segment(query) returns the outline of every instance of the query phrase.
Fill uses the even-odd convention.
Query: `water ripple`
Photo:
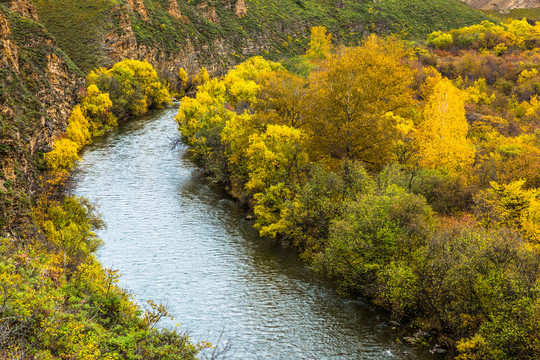
[[[173,120],[176,110],[168,109],[128,123],[98,139],[85,151],[76,176],[76,194],[85,196],[98,203],[108,228],[99,233],[106,243],[97,255],[105,266],[120,269],[122,276],[119,284],[133,292],[139,303],[151,299],[164,302],[176,318],[167,325],[178,323],[197,341],[205,339],[215,340],[221,335],[232,344],[227,359],[432,359],[431,354],[406,348],[394,342],[397,335],[392,329],[378,321],[376,312],[363,302],[343,298],[335,294],[332,284],[316,275],[289,249],[284,249],[258,237],[250,222],[243,220],[245,212],[219,188],[207,182],[188,159],[185,145],[171,151],[171,139],[177,131]]]

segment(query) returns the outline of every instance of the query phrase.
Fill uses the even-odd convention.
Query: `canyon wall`
[[[80,72],[76,67],[55,44],[55,40],[39,22],[35,10],[27,0],[16,0],[0,4],[0,230],[0,235],[9,236],[19,233],[26,225],[30,209],[29,205],[38,187],[39,171],[42,165],[41,153],[49,151],[53,139],[64,131],[72,107],[77,100],[80,88],[84,83]]]

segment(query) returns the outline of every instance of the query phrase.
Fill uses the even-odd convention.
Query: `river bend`
[[[74,176],[76,194],[87,197],[98,204],[108,228],[99,233],[105,243],[97,255],[105,267],[119,269],[122,274],[120,285],[132,292],[139,304],[151,299],[165,303],[176,319],[163,325],[179,324],[197,341],[208,339],[215,342],[220,336],[231,344],[226,359],[270,359],[275,360],[318,359],[434,359],[428,352],[410,349],[395,342],[400,334],[380,320],[377,311],[363,301],[346,299],[336,294],[332,283],[316,275],[300,261],[292,249],[285,249],[259,237],[249,221],[244,220],[245,212],[218,187],[208,182],[189,160],[186,146],[171,149],[171,144],[177,133],[174,117],[177,109],[165,109],[131,121],[95,140],[83,153]]]

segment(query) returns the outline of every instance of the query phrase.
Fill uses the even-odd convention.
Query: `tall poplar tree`
[[[449,79],[443,78],[435,85],[424,110],[424,120],[419,126],[416,138],[420,157],[420,164],[425,167],[452,170],[458,170],[468,167],[474,162],[475,148],[467,137],[468,125],[465,115],[464,100],[460,90],[455,87]]]

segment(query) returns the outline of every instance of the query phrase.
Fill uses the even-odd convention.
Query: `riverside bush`
[[[151,108],[160,108],[165,104],[170,104],[172,99],[169,93],[167,86],[160,81],[155,70],[149,63],[142,61],[125,59],[115,64],[111,69],[101,68],[93,71],[87,76],[87,81],[90,86],[95,85],[100,90],[108,94],[112,102],[112,112],[117,118],[124,119],[133,115],[141,115],[147,112]]]
[[[97,260],[95,255],[102,242],[94,232],[104,225],[93,206],[88,200],[69,195],[59,191],[78,157],[78,151],[90,142],[91,138],[116,125],[116,116],[112,113],[117,99],[102,91],[94,84],[90,84],[85,91],[80,105],[74,107],[65,133],[55,140],[52,151],[43,155],[53,179],[45,182],[40,198],[33,210],[35,228],[22,243],[0,237],[0,336],[0,357],[14,358],[65,359],[171,359],[194,360],[200,349],[212,346],[208,343],[192,344],[188,336],[175,329],[156,329],[156,324],[161,318],[170,316],[164,306],[149,303],[147,308],[141,309],[127,292],[117,286],[119,275],[117,270],[104,269]],[[169,99],[167,88],[154,78],[155,73],[148,63],[136,63],[124,85],[140,89],[146,95],[145,106],[137,111],[146,112],[149,106],[158,106]],[[142,81],[133,85],[128,81]]]
[[[520,21],[501,25],[486,23],[451,32],[454,43],[443,32],[432,35],[430,42],[441,48],[467,47],[465,52],[452,54],[439,50],[411,51],[395,38],[381,39],[371,37],[355,49],[336,49],[322,58],[311,58],[310,74],[303,79],[274,64],[266,65],[253,58],[221,79],[213,79],[199,87],[195,98],[184,98],[176,119],[183,136],[195,158],[212,177],[227,187],[233,196],[249,205],[256,216],[255,226],[261,235],[294,244],[303,259],[338,282],[340,291],[363,295],[389,310],[394,319],[409,322],[412,327],[427,330],[442,344],[459,352],[458,359],[537,359],[540,355],[537,338],[540,264],[537,221],[540,217],[536,152],[540,147],[536,124],[540,124],[535,85],[540,58],[536,50],[523,51],[534,29]],[[383,86],[377,66],[368,66],[374,58],[365,55],[382,48],[389,51],[377,51],[378,61],[398,72],[383,79],[394,89],[390,95],[383,96],[390,86]],[[492,37],[498,33],[514,40],[503,55],[495,47],[500,41]],[[495,45],[475,53],[476,41]],[[369,86],[370,92],[357,92],[360,86]],[[457,148],[464,149],[458,154],[451,153]],[[323,112],[332,116],[316,117]]]

